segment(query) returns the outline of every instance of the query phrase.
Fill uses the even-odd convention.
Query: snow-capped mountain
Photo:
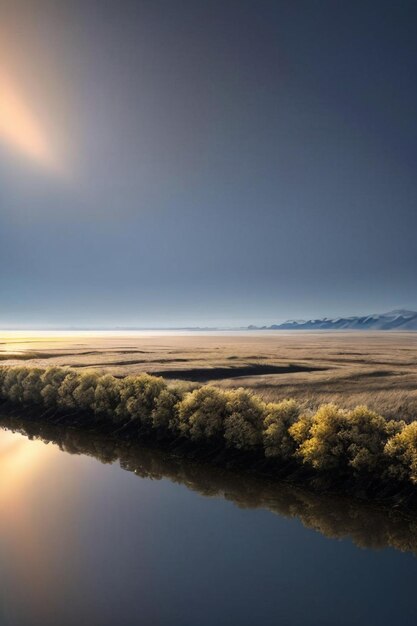
[[[305,321],[303,320],[289,320],[281,324],[275,324],[266,328],[276,330],[372,330],[417,330],[417,312],[403,309],[398,309],[386,313],[360,316],[314,319]]]

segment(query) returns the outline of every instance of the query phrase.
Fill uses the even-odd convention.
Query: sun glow
[[[37,164],[52,171],[58,172],[62,170],[62,165],[49,139],[45,130],[35,114],[27,103],[28,100],[7,72],[0,68],[0,139],[3,143],[17,151]]]

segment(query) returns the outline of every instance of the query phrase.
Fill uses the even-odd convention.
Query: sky
[[[373,313],[401,307],[417,309],[417,244],[417,80],[417,3],[413,1],[359,0],[0,0],[0,328],[111,326],[163,327],[268,324],[288,319]]]

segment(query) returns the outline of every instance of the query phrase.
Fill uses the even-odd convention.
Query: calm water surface
[[[389,544],[397,528],[377,529],[375,521],[347,512],[344,517],[349,518],[345,539],[332,539],[323,535],[328,524],[333,535],[336,522],[330,506],[325,510],[305,500],[303,523],[322,529],[307,528],[299,519],[280,516],[265,508],[243,508],[220,496],[207,497],[195,491],[196,480],[202,493],[217,494],[211,479],[177,470],[176,483],[166,478],[151,480],[122,469],[118,463],[104,464],[92,457],[65,453],[56,446],[5,430],[0,430],[0,625],[14,626],[96,626],[165,625],[169,626],[240,625],[395,625],[416,624],[417,559],[411,552],[385,547],[376,550],[357,546],[353,541],[372,545],[374,533],[382,533]],[[245,491],[243,487],[239,498],[245,507]],[[393,543],[404,541],[400,531]],[[158,465],[156,459],[147,459],[148,465]],[[156,466],[154,476],[162,474]]]

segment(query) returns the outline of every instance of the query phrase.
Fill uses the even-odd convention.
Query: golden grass
[[[172,378],[201,381],[201,371],[205,369],[204,379],[223,387],[249,387],[268,401],[289,397],[313,408],[324,402],[335,402],[348,409],[362,403],[389,417],[417,419],[417,333],[373,332],[298,332],[288,333],[278,332],[182,334],[132,333],[22,333],[0,333],[0,359],[3,365],[21,364],[45,367],[52,365],[70,366],[105,371],[117,376],[147,372],[154,374],[164,373]],[[291,366],[323,369],[301,372],[287,371]],[[270,370],[260,366],[276,367],[276,373],[264,373]],[[244,368],[245,376],[237,375]]]

